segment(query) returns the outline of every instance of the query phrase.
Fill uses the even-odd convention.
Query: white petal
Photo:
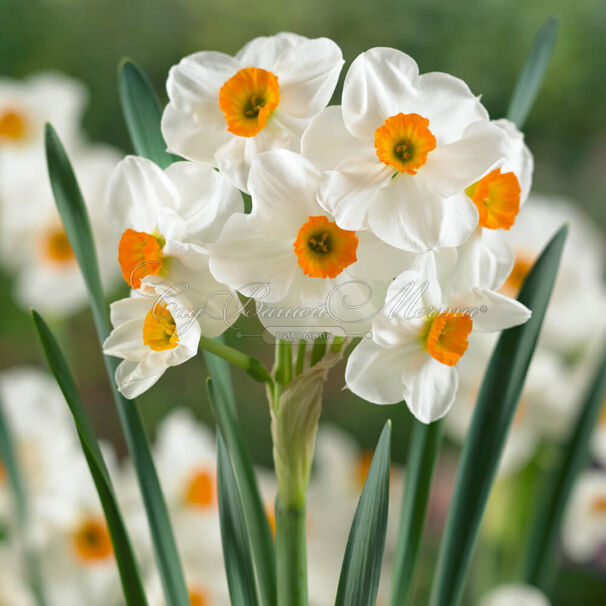
[[[483,332],[494,332],[525,323],[530,317],[531,313],[529,309],[519,302],[496,292],[481,288],[469,288],[456,294],[449,303],[449,307],[463,310],[465,309],[472,310],[473,330]]]
[[[371,281],[376,279],[388,282],[412,265],[416,255],[393,247],[380,240],[370,230],[355,232],[358,239],[358,245],[356,253],[357,261],[348,268],[349,273],[359,278]]]
[[[110,319],[113,326],[116,327],[127,322],[138,319],[143,320],[150,309],[156,295],[148,295],[150,296],[139,296],[126,298],[112,302],[110,306]],[[139,292],[144,295],[149,293],[143,289]]]
[[[297,118],[308,118],[320,112],[328,103],[334,91],[343,63],[342,53],[338,46],[332,41],[326,38],[319,38],[311,40],[306,39],[280,53],[274,65],[275,72],[278,77],[280,98],[279,103],[280,111]]]
[[[336,169],[339,164],[354,160],[371,159],[374,152],[369,141],[355,137],[345,127],[341,106],[329,106],[322,111],[310,122],[301,139],[301,153],[307,158],[321,171]]]
[[[235,58],[242,67],[259,67],[270,71],[279,59],[282,54],[304,43],[308,39],[300,35],[288,32],[281,32],[273,36],[265,37],[257,37],[247,43],[237,54]]]
[[[321,206],[334,215],[337,224],[343,229],[351,230],[366,229],[369,209],[383,187],[390,181],[392,172],[388,167],[373,159],[368,159],[353,159],[345,163],[337,170],[325,172],[321,179],[318,190],[318,201]]]
[[[105,204],[106,217],[122,231],[129,228],[150,233],[157,229],[159,217],[164,207],[177,209],[179,201],[179,196],[174,186],[160,168],[153,162],[144,158],[133,156],[128,156],[119,163],[111,178],[106,195]]]
[[[433,191],[444,197],[455,195],[476,181],[505,159],[509,144],[508,139],[503,130],[486,121],[481,121],[473,124],[467,128],[461,139],[446,145],[440,145],[428,155],[426,164],[420,169],[424,178]]]
[[[143,342],[143,324],[144,318],[138,318],[122,324],[114,328],[103,344],[103,351],[105,354],[133,361],[139,361],[145,358],[149,354],[150,350]]]
[[[140,369],[141,363],[128,360],[123,360],[116,369],[115,377],[118,389],[127,399],[132,399],[139,396],[146,391],[158,381],[165,371],[166,367],[159,368],[154,372],[146,372],[142,373]]]
[[[425,350],[413,358],[408,359],[402,375],[402,379],[405,385],[404,396],[409,409],[416,418],[426,424],[436,421],[445,415],[453,404],[458,386],[458,371],[454,368],[441,363],[429,356]]]
[[[348,359],[345,374],[346,385],[353,393],[370,402],[377,404],[394,404],[402,401],[404,388],[401,377],[403,362],[402,348],[387,349],[379,346],[369,339],[363,339],[351,353]]]
[[[167,144],[168,151],[174,153],[191,160],[203,162],[212,166],[216,166],[215,153],[224,145],[236,137],[228,132],[225,123],[199,125],[190,113],[177,110],[173,104],[169,102],[163,113],[161,126],[163,136]]]
[[[419,79],[418,65],[411,57],[400,51],[389,48],[374,48],[359,55],[352,64],[346,76],[343,91],[343,110],[344,122],[352,134],[373,141],[375,131],[387,118],[402,112],[409,113],[407,106],[418,95]]]

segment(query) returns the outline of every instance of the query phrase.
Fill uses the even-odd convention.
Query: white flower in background
[[[566,438],[576,411],[577,394],[572,384],[572,371],[552,352],[543,348],[537,348],[533,357],[520,401],[499,464],[499,475],[504,476],[516,473],[531,460],[542,440],[560,441]],[[460,443],[464,442],[472,418],[479,389],[497,339],[497,334],[478,333],[471,337],[469,350],[458,365],[460,379],[458,392],[451,413],[445,418],[445,427],[451,437]]]
[[[527,199],[530,191],[534,164],[533,157],[525,143],[523,134],[508,120],[502,119],[491,122],[507,133],[508,141],[506,161],[502,166],[491,171],[480,180],[466,188],[465,192],[475,205],[479,214],[478,225],[464,244],[459,248],[459,256],[466,257],[475,275],[475,281],[495,290],[501,287],[511,272],[514,264],[514,254],[509,244],[506,232],[514,223],[521,206]]]
[[[173,287],[160,284],[154,284],[154,276],[145,278],[137,292],[130,297],[112,303],[110,307],[110,318],[114,328],[103,344],[104,354],[124,358],[116,370],[115,378],[119,390],[126,398],[133,399],[147,390],[159,380],[168,367],[178,365],[197,355],[201,331],[200,325],[197,319],[198,312],[184,296],[172,293]]]
[[[208,246],[216,240],[225,222],[232,214],[243,211],[242,196],[221,174],[208,167],[188,162],[176,162],[163,171],[152,162],[144,158],[129,156],[118,165],[107,189],[105,210],[108,217],[122,233],[118,248],[118,258],[125,281],[133,288],[138,289],[144,276],[160,276],[169,279],[180,293],[199,309],[198,319],[205,337],[215,337],[224,332],[238,317],[238,312],[225,313],[225,286],[214,279],[208,268]]]
[[[46,122],[51,122],[68,148],[80,143],[80,121],[87,94],[82,84],[62,74],[49,72],[34,75],[22,80],[0,78],[0,173],[1,177],[0,192],[6,184],[6,179],[11,180],[20,176],[13,174],[13,170],[21,163],[30,163],[33,156],[44,158],[44,128]]]
[[[514,583],[499,586],[488,593],[480,600],[479,606],[550,606],[550,603],[546,596],[539,590],[529,585],[523,584],[512,584]]]
[[[34,601],[30,591],[25,582],[26,576],[21,566],[22,559],[16,554],[12,545],[8,544],[3,544],[0,540],[0,604],[3,606],[34,606]]]
[[[22,175],[0,206],[0,259],[9,273],[16,274],[15,297],[18,303],[26,309],[33,307],[44,314],[60,317],[80,311],[87,305],[88,297],[83,278],[57,211],[46,172],[46,166],[41,160],[38,171]],[[106,289],[110,290],[118,284],[120,275],[113,258],[118,238],[116,234],[105,221],[102,205],[106,184],[120,157],[117,151],[107,146],[91,146],[82,149],[74,157],[74,169],[86,202],[97,250],[102,281]]]
[[[211,247],[210,268],[216,279],[257,300],[259,319],[267,326],[278,323],[284,326],[319,326],[330,324],[340,326],[349,334],[365,330],[373,314],[382,306],[387,286],[394,276],[410,265],[413,256],[386,245],[369,232],[356,233],[342,229],[335,223],[334,218],[317,203],[315,192],[321,174],[310,162],[298,154],[285,150],[275,150],[261,155],[253,164],[250,172],[249,185],[253,201],[252,214],[235,214],[229,218],[217,243]],[[295,310],[288,315],[266,315],[262,308],[267,304],[276,304],[273,308]]]
[[[429,423],[445,416],[453,402],[458,388],[458,372],[456,365],[469,346],[468,336],[473,332],[494,332],[523,323],[530,317],[530,311],[520,303],[493,291],[470,284],[467,266],[457,266],[456,250],[444,249],[439,253],[430,253],[418,257],[411,269],[403,273],[390,285],[387,295],[388,307],[373,322],[372,339],[363,340],[353,351],[348,360],[345,376],[347,387],[357,395],[375,404],[392,404],[405,400],[412,413],[422,422]]]
[[[447,74],[436,72],[420,75],[415,60],[402,52],[387,48],[374,48],[357,57],[346,76],[341,107],[329,107],[313,120],[302,138],[302,152],[321,169],[326,171],[318,192],[319,203],[336,216],[336,223],[343,229],[358,230],[368,227],[388,244],[407,250],[419,252],[463,243],[479,222],[477,209],[463,191],[504,160],[508,149],[508,138],[502,129],[489,122],[486,110],[463,81]]]
[[[597,557],[601,549],[606,543],[606,472],[599,470],[589,470],[581,475],[576,484],[569,502],[562,532],[562,543],[565,553],[576,562],[587,562]]]
[[[522,209],[514,225],[506,235],[515,253],[515,265],[501,291],[511,296],[516,296],[528,272],[544,247],[553,235],[566,221],[569,225],[569,232],[552,295],[540,337],[540,344],[556,350],[565,356],[579,356],[591,340],[605,334],[606,326],[603,315],[606,304],[606,290],[604,284],[604,243],[597,227],[578,205],[562,198],[532,195]]]
[[[167,87],[170,102],[165,110],[162,121],[162,132],[170,150],[186,158],[217,167],[245,192],[250,164],[258,153],[281,147],[299,152],[301,134],[309,120],[326,106],[332,96],[343,62],[341,51],[335,43],[326,38],[310,39],[291,33],[281,33],[274,36],[254,38],[233,57],[219,52],[202,51],[188,56],[170,70]]]

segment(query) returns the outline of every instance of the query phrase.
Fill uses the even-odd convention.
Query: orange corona
[[[126,229],[122,235],[119,243],[118,258],[124,280],[134,289],[139,288],[144,277],[150,275],[161,275],[166,268],[166,261],[162,254],[164,240],[162,236]]]
[[[42,245],[42,253],[45,258],[55,264],[65,264],[75,260],[75,256],[65,232],[62,228],[58,228],[45,235]]]
[[[155,351],[163,351],[175,348],[179,342],[176,324],[174,318],[164,303],[155,303],[150,311],[146,315],[143,326],[143,343]]]
[[[460,313],[443,313],[428,321],[428,329],[425,339],[426,346],[429,353],[433,358],[442,363],[449,366],[455,366],[467,349],[469,344],[468,337],[472,329],[472,319],[468,314]]]
[[[78,559],[85,563],[93,563],[105,560],[112,556],[113,550],[111,539],[105,521],[101,518],[86,518],[80,525],[73,534],[72,539],[72,543],[74,551]]]
[[[479,224],[483,227],[491,229],[509,229],[514,223],[520,207],[521,190],[518,179],[513,172],[502,173],[500,168],[492,171],[477,182],[466,189],[466,193],[473,201],[479,212]]]
[[[272,73],[264,69],[248,67],[240,70],[223,84],[219,92],[219,106],[225,117],[228,131],[236,135],[246,137],[252,137],[256,135],[264,128],[271,113],[277,106],[279,102],[279,89],[278,78]]]
[[[202,469],[195,472],[188,483],[185,493],[185,502],[190,506],[199,509],[203,509],[211,507],[215,502],[215,479],[213,474],[206,470]]]
[[[2,139],[15,142],[23,139],[26,137],[27,131],[26,121],[22,115],[16,111],[12,110],[8,110],[4,111],[0,111],[0,144]]]

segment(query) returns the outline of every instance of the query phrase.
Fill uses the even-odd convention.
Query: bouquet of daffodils
[[[54,261],[52,274],[25,275],[19,297],[45,313],[64,305],[57,282],[88,297],[132,463],[130,500],[140,499],[157,568],[158,601],[154,603],[142,579],[138,531],[125,523],[126,504],[117,495],[113,460],[97,440],[67,362],[49,326],[35,310],[33,316],[49,365],[68,405],[102,509],[82,523],[73,541],[82,559],[98,559],[113,553],[119,572],[123,602],[129,605],[205,606],[223,602],[193,589],[197,571],[181,564],[175,535],[193,542],[213,541],[213,530],[184,516],[170,524],[166,495],[185,494],[184,503],[201,507],[211,502],[216,486],[223,560],[232,605],[301,606],[311,603],[376,605],[386,542],[394,544],[390,604],[411,604],[433,470],[441,446],[443,418],[452,432],[466,435],[432,585],[430,606],[455,606],[461,601],[480,525],[502,457],[554,284],[568,227],[560,222],[541,251],[535,248],[544,221],[535,221],[527,239],[532,255],[516,253],[513,228],[531,189],[533,159],[520,129],[539,89],[556,35],[552,19],[539,32],[513,94],[507,119],[491,120],[479,97],[462,80],[442,72],[421,73],[413,57],[392,48],[372,48],[354,59],[345,76],[340,105],[330,105],[344,62],[340,48],[327,38],[309,39],[288,32],[252,40],[234,56],[207,50],[188,56],[170,70],[167,82],[169,103],[162,111],[144,73],[130,61],[120,66],[120,97],[136,153],[117,162],[114,151],[84,153],[62,124],[46,125],[46,161],[60,220],[41,231],[45,255]],[[404,404],[414,417],[397,535],[388,538],[391,423],[387,421],[366,470],[347,540],[330,548],[342,565],[334,588],[308,588],[306,505],[327,373],[345,357],[344,387],[371,404]],[[554,473],[548,478],[526,543],[519,545],[519,585],[499,589],[485,604],[544,604],[553,579],[557,539],[572,485],[583,467],[604,391],[605,371],[598,345],[586,365],[594,374],[582,376],[588,392],[568,420]],[[159,439],[159,455],[154,458],[135,398],[156,384],[167,370],[202,353],[210,376],[205,385],[216,426],[216,462],[209,438],[186,417],[177,415]],[[272,482],[253,468],[237,413],[231,375],[266,391],[271,424],[276,490],[275,503],[268,508],[264,486]],[[20,527],[25,560],[38,606],[46,602],[12,441],[0,416],[2,455],[21,505]],[[263,330],[258,336],[276,351],[272,369],[222,338],[242,316],[258,318]],[[3,114],[0,104],[0,139],[25,140],[28,129],[43,128],[15,109]],[[131,294],[107,307],[103,288],[115,283],[120,273]],[[458,373],[466,363],[486,371],[472,387]],[[459,410],[457,392],[477,390],[474,411]],[[15,233],[33,219],[26,209],[12,219]],[[604,325],[592,307],[583,319],[594,329]],[[212,474],[187,463],[189,455],[207,461]],[[33,302],[32,282],[46,298]],[[103,189],[103,207],[89,202]],[[190,479],[184,490],[178,479],[186,470]],[[98,265],[108,249],[114,263]],[[337,473],[327,488],[339,491]],[[48,298],[41,280],[53,284]]]

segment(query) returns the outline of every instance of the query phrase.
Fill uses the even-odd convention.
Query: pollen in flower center
[[[27,125],[24,117],[17,111],[11,109],[3,111],[0,111],[0,144],[2,140],[16,142],[25,138],[27,134]]]
[[[374,143],[378,159],[385,164],[391,166],[401,173],[405,172],[412,175],[416,174],[417,170],[426,163],[427,156],[436,146],[436,139],[429,129],[429,120],[415,113],[406,114],[400,113],[387,119],[382,126],[376,129]]]
[[[425,344],[430,355],[439,362],[449,366],[455,366],[469,346],[468,337],[472,329],[472,318],[466,313],[442,313],[427,321],[425,340]]]
[[[155,303],[150,311],[146,315],[143,326],[143,343],[155,351],[163,351],[175,348],[178,345],[179,341],[176,323],[173,316],[164,303]]]
[[[252,137],[256,135],[264,128],[271,113],[277,106],[279,102],[279,89],[278,78],[272,73],[264,69],[248,67],[240,70],[223,84],[219,92],[219,106],[225,117],[228,131],[239,136]]]
[[[74,254],[66,234],[62,227],[49,232],[44,236],[42,244],[42,254],[44,258],[56,264],[64,264],[72,262],[75,258]]]
[[[514,223],[520,207],[521,189],[517,178],[513,172],[501,173],[501,169],[499,168],[490,172],[480,180],[467,188],[466,193],[473,201],[479,212],[479,223],[483,228],[496,229],[500,228],[508,230]]]
[[[298,233],[297,238],[293,244],[294,250],[304,274],[310,277],[333,278],[340,274],[346,267],[357,261],[356,251],[358,244],[358,239],[354,232],[341,229],[334,222],[330,222],[325,216],[310,216],[308,222],[301,227]]]
[[[90,517],[86,519],[77,527],[72,536],[72,544],[74,552],[80,561],[87,563],[92,563],[107,559],[113,554],[113,549],[111,540],[107,526],[103,519]]]
[[[215,501],[215,494],[214,487],[215,483],[214,476],[211,472],[205,469],[195,470],[188,483],[185,493],[185,501],[187,505],[197,509],[205,509],[212,506]]]
[[[162,250],[166,240],[159,234],[151,234],[144,232],[138,232],[128,228],[122,235],[119,243],[118,254],[118,260],[121,267],[124,280],[128,283],[131,288],[136,289],[141,286],[141,280],[147,275],[163,275],[167,269],[167,259],[163,257]]]

